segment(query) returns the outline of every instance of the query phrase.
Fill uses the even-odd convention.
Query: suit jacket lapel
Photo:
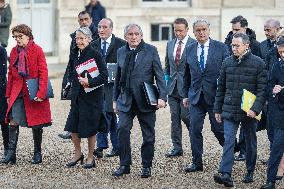
[[[173,53],[174,55],[174,49],[176,41],[177,40],[172,40],[169,45],[169,55],[171,56],[168,58],[172,60],[173,63],[175,58],[174,56]]]
[[[111,42],[108,48],[106,54],[106,58],[108,56],[114,46],[115,41],[115,37],[116,36],[112,35]]]
[[[210,39],[208,53],[206,62],[204,71],[206,71],[208,68],[208,63],[209,65],[213,56],[214,43],[213,40]]]
[[[145,58],[145,49],[143,48],[137,55],[137,57],[135,63],[134,70],[142,61],[143,63],[143,59]]]
[[[180,59],[180,63],[184,62],[186,55],[186,47],[191,43],[188,41],[191,41],[191,38],[189,37],[184,47],[184,49]],[[180,65],[180,64],[179,63],[179,65]]]
[[[202,73],[199,62],[198,61],[197,51],[198,49],[198,42],[195,42],[193,53],[194,53],[193,57],[194,59],[192,61],[195,66],[197,66],[198,69],[197,70],[201,73]]]

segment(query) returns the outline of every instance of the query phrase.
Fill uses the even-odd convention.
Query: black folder
[[[107,63],[108,75],[108,83],[113,83],[116,77],[117,65],[116,63]]]
[[[159,94],[157,86],[153,84],[148,84],[150,83],[143,82],[143,88],[148,104],[154,106],[158,105],[158,100]]]
[[[29,94],[30,101],[31,100],[33,100],[35,98],[38,91],[39,85],[38,78],[34,79],[27,79],[26,81]],[[54,95],[52,86],[50,81],[48,78],[48,88],[46,96],[46,98],[54,98]]]

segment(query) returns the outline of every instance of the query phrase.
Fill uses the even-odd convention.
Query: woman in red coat
[[[35,44],[33,40],[32,30],[27,25],[21,24],[12,28],[12,34],[17,43],[16,47],[13,48],[10,55],[10,64],[8,70],[8,81],[6,90],[6,94],[8,105],[6,116],[6,122],[10,123],[9,131],[10,135],[9,140],[9,149],[3,163],[8,164],[8,163],[15,164],[16,162],[16,150],[19,131],[19,126],[32,128],[34,144],[34,155],[31,164],[38,164],[42,162],[41,147],[43,127],[51,125],[51,119],[50,104],[48,99],[46,99],[48,80],[48,72],[45,57],[41,47]],[[39,83],[39,89],[34,99],[30,100],[26,82],[27,79],[33,79],[38,77]]]

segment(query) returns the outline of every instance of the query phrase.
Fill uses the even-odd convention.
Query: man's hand
[[[279,85],[275,85],[273,89],[273,94],[278,94],[284,87],[283,87]]]
[[[78,77],[78,79],[81,85],[85,88],[89,87],[88,76],[87,78],[87,74],[86,72],[85,77]]]
[[[162,99],[158,99],[158,105],[155,107],[160,108],[165,108],[166,106],[166,102]]]
[[[7,104],[9,104],[9,102],[10,98],[5,99],[7,100]]]
[[[250,110],[247,112],[247,116],[249,117],[254,118],[256,117],[256,113],[254,111]]]
[[[188,106],[189,108],[189,102],[188,98],[184,98],[183,101],[183,106],[187,108]]]
[[[118,114],[116,113],[118,113],[117,110],[117,106],[115,101],[113,101],[113,109],[114,113]]]
[[[222,121],[221,114],[217,113],[215,113],[215,118],[218,123],[221,123]]]

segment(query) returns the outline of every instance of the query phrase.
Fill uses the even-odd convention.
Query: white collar
[[[101,39],[101,43],[102,45],[104,41],[106,41],[108,45],[109,44],[111,43],[112,35],[108,38],[106,39],[108,40],[105,40]]]
[[[178,42],[181,41],[182,41],[183,44],[186,44],[188,40],[189,36],[187,35],[181,40],[176,39],[176,44],[180,43]]]
[[[204,47],[209,47],[210,39],[208,39],[206,43],[205,42]],[[199,44],[198,42],[198,48],[202,47],[201,46],[200,42]]]

